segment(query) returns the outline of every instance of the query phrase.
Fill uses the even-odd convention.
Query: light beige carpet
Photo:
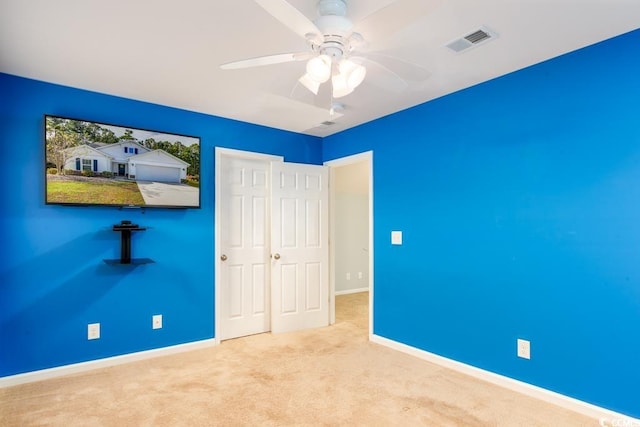
[[[211,348],[137,362],[0,390],[0,426],[307,426],[598,426],[597,421],[557,407],[368,342],[367,337],[368,293],[362,293],[337,297],[337,322],[334,326],[308,331],[277,335],[265,334],[230,340]]]

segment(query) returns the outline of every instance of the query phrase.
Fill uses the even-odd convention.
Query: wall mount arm
[[[118,224],[113,225],[113,231],[121,232],[121,255],[119,260],[105,260],[106,263],[111,264],[140,264],[153,263],[154,261],[148,258],[134,259],[131,258],[131,240],[132,232],[137,231],[145,231],[147,227],[142,227],[127,220],[123,220]]]

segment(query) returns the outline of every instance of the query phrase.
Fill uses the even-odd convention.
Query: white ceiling
[[[346,106],[341,115],[329,116],[330,100],[313,96],[296,82],[304,72],[305,62],[293,62],[240,70],[220,70],[221,63],[264,55],[308,50],[306,42],[275,19],[252,0],[0,0],[0,71],[11,74],[60,84],[318,136],[326,136],[565,53],[638,28],[640,24],[640,0],[398,0],[397,8],[428,2],[430,11],[405,23],[391,16],[386,23],[362,35],[375,42],[370,47],[425,68],[431,75],[424,81],[409,81],[409,86],[401,92],[380,88],[394,81],[379,69],[369,68],[366,81],[351,94],[340,99]],[[454,53],[445,47],[448,42],[468,34],[484,25],[499,35],[495,40],[460,54]],[[347,0],[349,17],[355,24],[369,14],[395,2],[391,0]],[[317,17],[316,0],[290,0],[291,4],[312,20]],[[389,32],[394,25],[400,29],[386,40],[376,40],[376,32]],[[316,127],[326,119],[337,123],[329,127]]]

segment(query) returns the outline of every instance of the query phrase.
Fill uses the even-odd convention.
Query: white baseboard
[[[424,360],[494,384],[558,406],[584,415],[599,421],[599,425],[605,426],[616,425],[640,426],[640,420],[591,404],[536,386],[444,357],[392,340],[374,334],[370,336],[370,341],[419,358]]]
[[[352,289],[337,291],[335,293],[336,296],[343,295],[351,294],[356,293],[365,292],[369,291],[369,288],[368,287],[364,287],[362,288]]]
[[[216,344],[215,339],[208,339],[199,341],[133,353],[68,365],[24,373],[0,378],[0,388],[8,387],[31,382],[40,381],[53,378],[122,364],[163,356],[214,346]]]

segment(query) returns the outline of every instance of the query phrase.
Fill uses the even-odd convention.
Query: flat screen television
[[[169,208],[200,208],[200,138],[197,137],[49,115],[45,115],[45,164],[46,178],[45,182],[46,204],[53,205],[88,206],[108,206],[138,208],[148,207]]]

